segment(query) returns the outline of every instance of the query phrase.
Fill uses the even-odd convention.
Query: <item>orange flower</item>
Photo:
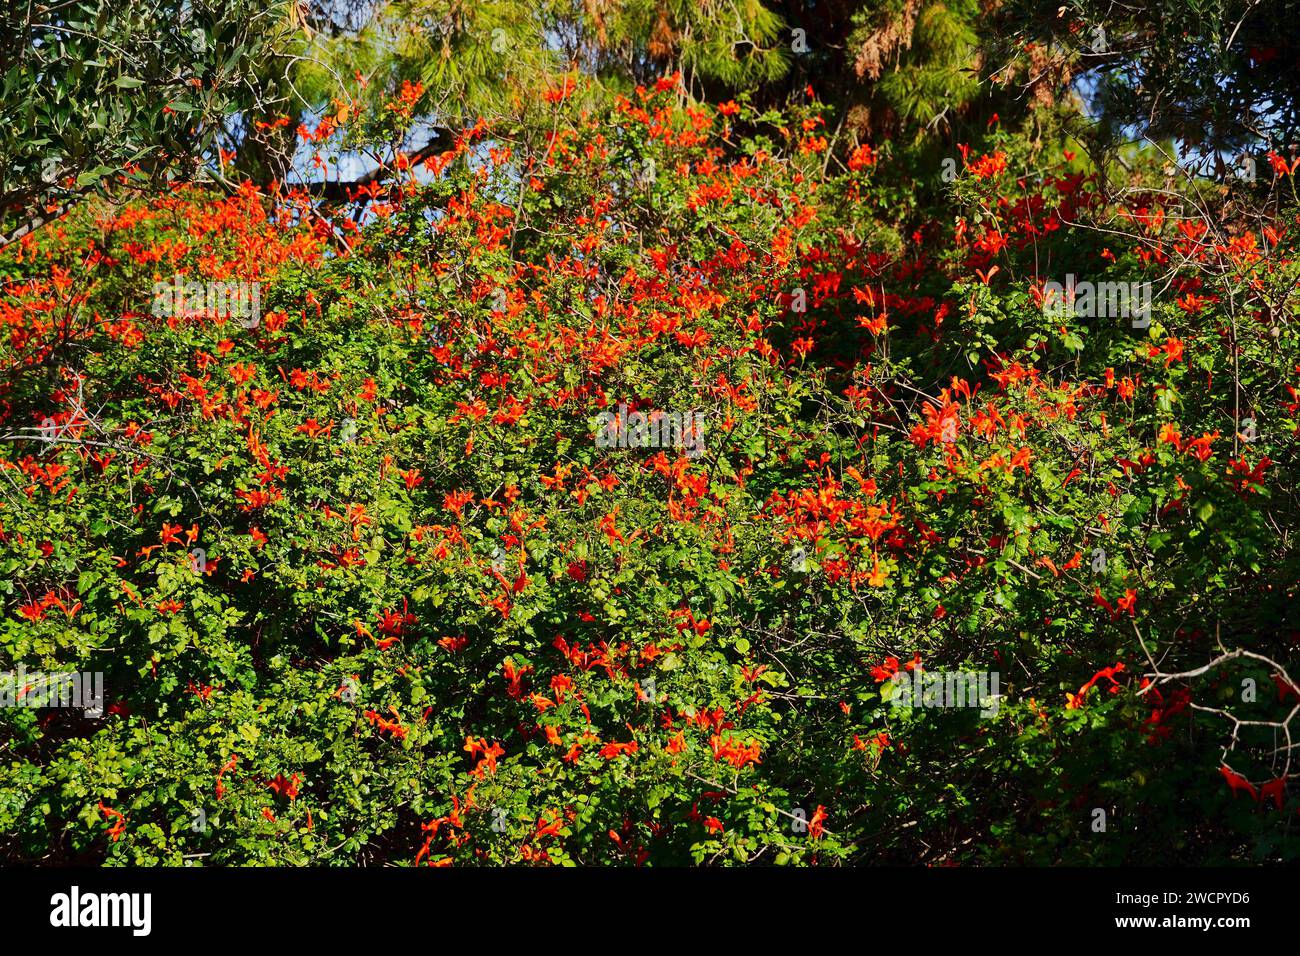
[[[868,144],[860,144],[853,152],[850,156],[848,162],[848,166],[851,171],[858,171],[874,165],[876,161],[876,157],[873,148]]]
[[[872,570],[867,580],[868,584],[873,587],[878,587],[882,586],[886,583],[888,576],[888,572],[886,568],[882,566],[878,556],[873,559],[873,565]]]
[[[824,833],[824,822],[827,817],[827,813],[825,809],[822,805],[818,805],[815,810],[808,824],[808,832],[810,839],[815,840],[820,839]]]
[[[125,829],[125,816],[120,812],[110,807],[107,807],[102,801],[98,801],[98,808],[105,816],[106,820],[116,820],[107,832],[112,838],[115,843],[118,840]]]

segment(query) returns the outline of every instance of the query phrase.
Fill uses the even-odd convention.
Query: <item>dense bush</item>
[[[1199,196],[1160,188],[1160,165],[1144,156],[1120,191],[1062,140],[999,126],[945,165],[900,142],[830,147],[826,112],[813,97],[783,113],[687,104],[671,77],[617,101],[571,79],[540,96],[531,125],[479,124],[417,170],[398,159],[360,226],[285,189],[197,190],[89,208],[4,253],[0,487],[0,658],[35,669],[104,671],[109,709],[101,720],[66,710],[0,710],[0,847],[7,860],[236,864],[1032,863],[1217,862],[1296,857],[1286,724],[1300,695],[1283,668],[1297,641],[1295,452],[1300,362],[1291,298],[1296,220],[1290,170],[1260,171],[1261,221],[1202,216]],[[915,667],[999,672],[997,711],[890,707],[891,674]],[[1150,324],[1055,313],[1042,289],[1067,277],[1156,283]],[[154,316],[154,287],[173,277],[262,283],[260,324],[207,314]],[[621,409],[700,414],[704,449],[607,447],[600,415]]]

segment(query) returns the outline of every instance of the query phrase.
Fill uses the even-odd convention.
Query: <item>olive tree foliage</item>
[[[259,0],[105,0],[0,0],[0,246],[14,241],[91,193],[105,193],[124,178],[139,186],[192,177],[210,160],[230,116],[240,111],[267,113],[286,94],[263,78],[286,71],[293,61],[282,53],[301,13],[295,5]]]

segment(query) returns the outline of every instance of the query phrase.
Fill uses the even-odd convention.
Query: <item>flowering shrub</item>
[[[1295,668],[1295,460],[1300,354],[1290,319],[1295,209],[1275,206],[1262,229],[1198,220],[1189,203],[1154,190],[1110,196],[1071,154],[997,129],[966,153],[950,188],[894,143],[858,144],[838,159],[817,100],[783,114],[683,105],[674,77],[609,103],[569,81],[542,97],[546,133],[480,124],[419,165],[399,155],[366,195],[367,221],[322,216],[301,191],[177,192],[92,211],[28,236],[2,258],[0,657],[33,667],[104,672],[105,716],[13,707],[0,712],[0,826],[7,858],[139,864],[1097,863],[1295,857],[1293,772],[1273,734],[1300,701]],[[1157,285],[1149,325],[1044,306],[1043,286],[1068,274]],[[997,707],[891,707],[898,673],[997,672]],[[259,283],[260,319],[152,307],[156,282]],[[600,441],[612,418],[694,415],[700,443]]]

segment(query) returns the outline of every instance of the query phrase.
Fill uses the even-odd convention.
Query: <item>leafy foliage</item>
[[[0,20],[0,58],[5,121],[0,127],[0,238],[28,224],[31,213],[43,214],[94,191],[105,195],[125,171],[141,182],[192,177],[213,147],[229,113],[260,101],[253,78],[272,65],[281,25],[276,6],[244,0],[147,0],[138,3],[84,2],[43,5],[12,1],[12,11]]]
[[[1258,184],[1170,189],[1159,150],[1135,150],[1121,168],[1080,148],[1058,88],[1014,123],[991,117],[948,158],[920,138],[847,139],[833,131],[843,107],[807,91],[779,110],[745,96],[712,104],[691,99],[679,73],[625,91],[569,73],[548,73],[514,115],[467,121],[415,156],[403,147],[421,118],[422,82],[380,83],[294,135],[319,148],[337,132],[385,155],[357,222],[298,187],[187,188],[79,209],[0,254],[0,662],[34,671],[102,671],[109,705],[101,718],[70,709],[0,708],[0,856],[9,861],[238,865],[1215,863],[1296,858],[1289,724],[1296,710],[1296,433],[1300,423],[1294,167],[1276,153]],[[976,707],[899,706],[898,674],[997,673],[997,697]],[[1053,307],[1050,284],[1068,279],[1152,284],[1150,319]],[[261,313],[251,324],[212,306],[158,309],[160,285],[176,276],[193,283],[258,283]],[[608,415],[699,415],[703,444],[608,442]]]

